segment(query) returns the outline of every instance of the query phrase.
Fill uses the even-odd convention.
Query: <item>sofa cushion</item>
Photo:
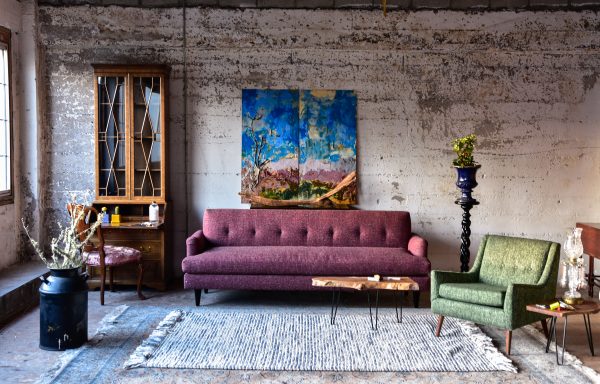
[[[279,246],[378,247],[407,248],[411,232],[410,213],[402,211],[323,210],[278,210],[206,209],[203,219],[203,234],[212,246]]]
[[[497,307],[503,307],[506,292],[506,288],[497,286],[480,283],[446,283],[439,286],[439,296],[443,298],[469,303]]]
[[[428,275],[430,268],[430,261],[426,258],[413,255],[403,248],[365,247],[305,247],[267,246],[240,246],[236,247],[216,247],[208,250],[196,256],[187,256],[182,263],[183,272],[196,274],[279,275],[354,275],[365,276],[377,274],[385,276],[403,275],[407,276]]]

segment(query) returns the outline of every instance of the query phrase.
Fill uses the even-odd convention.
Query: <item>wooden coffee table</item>
[[[600,312],[600,303],[588,300],[579,305],[573,305],[574,310],[561,309],[560,311],[541,308],[533,304],[525,306],[527,310],[549,316],[551,317],[550,330],[548,337],[546,348],[546,354],[549,350],[550,344],[552,340],[555,340],[555,349],[557,364],[564,364],[564,354],[568,321],[568,317],[574,315],[582,315],[584,319],[584,323],[589,347],[592,356],[595,356],[594,351],[590,315]],[[562,341],[562,351],[561,362],[559,362],[558,353],[558,343],[556,337],[556,322],[558,318],[564,318],[564,325]]]
[[[380,281],[371,281],[364,277],[339,277],[316,277],[312,278],[312,285],[320,287],[329,287],[333,288],[333,293],[330,323],[335,325],[335,317],[336,319],[342,289],[352,289],[360,291],[366,291],[369,305],[369,310],[372,329],[377,330],[378,322],[378,312],[379,290],[406,291],[419,291],[419,284],[407,277],[385,277]],[[402,301],[397,299],[397,292],[394,296],[396,314],[396,318],[398,322],[402,322]],[[373,324],[372,308],[370,294],[372,290],[376,291],[375,307],[375,321]],[[398,301],[400,301],[400,316],[398,313]]]

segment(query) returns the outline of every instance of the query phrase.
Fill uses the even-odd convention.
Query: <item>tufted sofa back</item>
[[[537,284],[544,270],[547,263],[552,242],[539,240],[493,235],[487,235],[482,242],[482,246],[485,247],[480,267],[479,278],[482,283],[506,287],[511,283],[532,284]]]
[[[331,246],[396,247],[406,248],[411,234],[411,224],[409,212],[400,211],[323,210],[259,209],[255,210],[241,209],[206,209],[203,220],[203,234],[212,246]]]

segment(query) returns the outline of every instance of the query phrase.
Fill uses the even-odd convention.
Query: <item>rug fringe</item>
[[[463,332],[473,340],[475,344],[481,348],[487,357],[498,369],[498,370],[518,373],[518,370],[510,359],[500,352],[492,343],[492,339],[483,332],[478,326],[471,322],[459,320],[457,321]]]
[[[130,357],[125,363],[123,367],[126,369],[141,367],[152,354],[160,345],[176,323],[182,320],[184,312],[181,310],[175,310],[170,313],[161,321],[157,327],[145,341],[132,353]]]
[[[571,367],[577,370],[590,379],[593,383],[600,383],[600,374],[593,369],[584,365],[582,361],[574,355],[570,353],[565,348],[564,354],[565,358],[565,362],[569,363]],[[531,325],[528,325],[521,328],[525,332],[545,346],[547,342],[546,338],[540,330]],[[550,350],[552,350],[555,343],[554,340],[551,344]],[[558,346],[560,352],[562,351],[562,347]]]
[[[56,379],[72,360],[76,358],[80,353],[91,345],[97,345],[104,337],[107,331],[130,306],[125,305],[120,305],[114,309],[102,319],[96,331],[88,341],[88,342],[81,347],[80,348],[67,350],[63,352],[58,361],[49,371],[40,376],[36,382],[36,384],[45,384],[50,383]]]

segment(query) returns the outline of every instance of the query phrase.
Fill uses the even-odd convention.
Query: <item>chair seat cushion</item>
[[[506,292],[506,288],[497,286],[480,283],[446,283],[440,285],[439,292],[440,296],[447,299],[469,303],[497,307],[503,307]]]
[[[339,275],[348,275],[367,276],[375,274],[386,276],[427,276],[430,270],[430,263],[427,258],[413,255],[403,248],[376,247],[347,247],[259,246],[223,246],[210,249],[198,255],[186,257],[182,262],[183,272],[196,274],[273,275],[303,275],[308,276]]]
[[[141,260],[142,256],[140,251],[136,249],[128,247],[118,246],[106,245],[104,246],[105,256],[105,266],[114,266],[137,262]],[[86,259],[86,264],[92,266],[100,266],[100,256],[98,251],[83,252],[84,261]]]

